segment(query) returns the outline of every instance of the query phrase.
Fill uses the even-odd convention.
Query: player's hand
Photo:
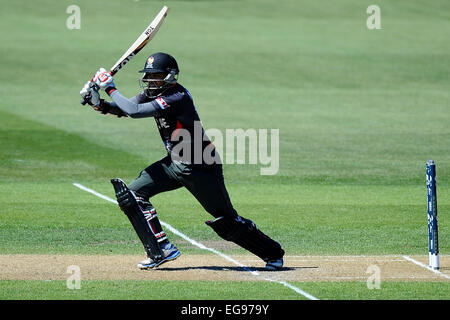
[[[84,86],[80,92],[80,94],[83,100],[80,102],[83,104],[87,103],[91,106],[99,106],[100,104],[100,95],[98,91],[98,88],[96,84],[90,81],[88,81]]]
[[[108,88],[115,88],[115,85],[113,81],[113,76],[107,71],[103,68],[100,68],[93,77],[91,81],[95,83],[98,87],[104,90]]]

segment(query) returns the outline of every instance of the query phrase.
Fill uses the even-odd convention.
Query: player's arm
[[[155,102],[138,103],[137,97],[130,99],[127,98],[120,93],[115,86],[111,74],[102,68],[93,76],[92,80],[98,87],[102,89],[112,98],[113,102],[100,101],[99,107],[102,109],[102,113],[107,113],[119,115],[124,114],[133,118],[153,117],[158,114],[159,110],[158,106]]]
[[[157,112],[151,103],[138,104],[137,100],[137,96],[133,97],[129,99],[120,94],[117,90],[120,95],[116,100],[120,100],[120,107],[116,101],[109,102],[103,99],[100,99],[100,103],[96,106],[92,106],[95,110],[100,112],[103,114],[110,114],[115,115],[119,117],[125,116],[125,117],[129,116],[133,118],[137,118],[150,117],[155,116]]]
[[[113,101],[112,103],[115,108],[121,111],[127,115],[133,118],[139,118],[152,117],[158,115],[159,109],[154,101],[143,103],[138,103],[137,98],[138,97],[134,97],[130,99],[127,98],[123,95],[117,90],[109,94]]]
[[[116,104],[115,102],[109,102],[104,99],[100,99],[100,104],[97,106],[92,107],[97,111],[101,112],[103,114],[108,114],[115,115],[118,117],[127,117],[127,114],[122,111]],[[130,99],[134,99],[136,98],[132,98]]]

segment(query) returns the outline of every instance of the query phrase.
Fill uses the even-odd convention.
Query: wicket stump
[[[438,233],[437,204],[436,183],[436,170],[434,161],[429,159],[426,164],[426,176],[427,194],[428,226],[428,233],[429,255],[429,267],[435,270],[439,270],[439,256]]]

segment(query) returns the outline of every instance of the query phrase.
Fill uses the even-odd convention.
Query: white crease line
[[[405,263],[405,259],[367,259],[368,261],[359,260],[335,259],[293,259],[289,256],[285,256],[286,260],[288,257],[290,262],[303,262],[307,263],[320,262],[357,262],[364,263],[383,262],[401,262]],[[250,258],[246,259],[242,259],[249,263],[252,262],[256,262],[261,260],[259,260]]]
[[[424,264],[408,256],[404,255],[403,258],[417,265],[422,267],[439,275],[445,278],[450,279],[450,276],[443,273],[437,270],[432,269],[427,266]]]
[[[160,220],[161,225],[162,225],[173,233],[179,236],[194,245],[201,249],[206,250],[212,252],[229,261],[242,268],[253,275],[253,276],[260,277],[267,281],[274,282],[281,284],[291,289],[307,298],[311,300],[319,300],[319,299],[300,289],[284,281],[280,281],[271,279],[263,276],[256,271],[250,269],[250,268],[236,260],[212,248],[207,247],[204,245],[190,238],[176,229],[170,225]],[[112,203],[117,204],[117,201],[109,197],[99,193],[78,183],[73,183],[74,186],[82,190],[90,193],[96,196]]]
[[[77,183],[73,183],[74,186],[80,189],[88,192],[97,196],[98,197],[110,202],[117,204],[117,201],[114,200],[109,197],[99,193],[82,185]]]
[[[285,258],[288,258],[289,257],[289,261],[298,262],[321,262],[325,261],[336,262],[357,262],[361,260],[345,259],[336,260],[334,259],[298,259],[290,257],[291,256],[285,256]],[[260,261],[260,260],[252,258],[245,258],[242,260],[244,260],[248,262],[253,262]],[[404,263],[404,260],[400,260],[403,261]]]
[[[402,256],[398,255],[344,255],[347,258],[378,258],[376,257],[383,258],[399,258]],[[342,258],[344,256],[343,255],[326,255],[321,256],[315,255],[291,255],[288,257],[299,258],[325,258]]]

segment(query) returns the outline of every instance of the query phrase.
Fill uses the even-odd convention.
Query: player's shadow
[[[221,271],[227,271],[248,272],[256,271],[259,272],[274,272],[269,270],[268,270],[263,267],[256,267],[256,268],[233,266],[194,266],[190,267],[167,267],[157,268],[153,270],[168,271],[191,271],[198,270]],[[319,268],[317,267],[284,267],[280,270],[274,271],[276,272],[290,271],[304,269]]]

